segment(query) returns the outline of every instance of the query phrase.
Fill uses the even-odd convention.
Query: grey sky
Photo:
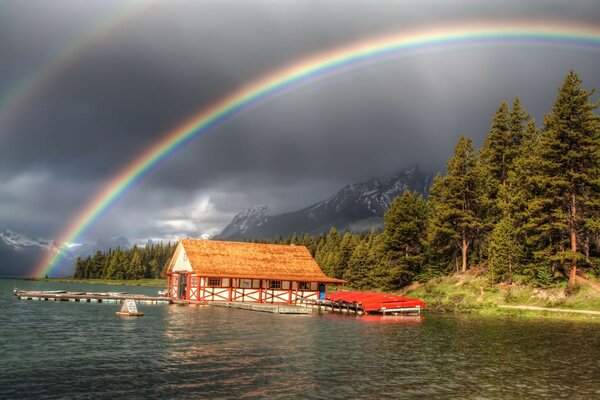
[[[16,113],[0,121],[0,227],[38,236],[56,237],[70,219],[110,177],[179,122],[248,81],[314,53],[376,35],[428,26],[483,20],[566,20],[598,26],[600,10],[596,1],[333,1],[245,1],[241,0],[189,1],[181,0],[134,4],[128,15],[108,33],[84,48]],[[539,123],[552,104],[558,86],[570,68],[579,72],[586,87],[600,87],[600,50],[562,47],[499,45],[418,51],[361,68],[296,89],[232,120],[201,137],[163,163],[109,211],[86,234],[84,240],[121,235],[137,240],[217,233],[237,212],[251,204],[270,203],[275,211],[292,210],[328,196],[343,185],[377,177],[387,177],[416,162],[426,171],[442,169],[459,134],[466,134],[480,144],[500,101],[518,97]],[[0,90],[6,90],[67,44],[122,7],[118,1],[8,0],[0,2]]]

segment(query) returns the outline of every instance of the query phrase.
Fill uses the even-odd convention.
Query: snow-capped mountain
[[[36,238],[6,229],[0,232],[0,276],[11,276],[18,277],[29,276],[33,273],[36,266],[44,257],[48,253],[56,254],[60,251],[51,240]]]
[[[266,206],[260,207],[251,207],[236,215],[233,220],[217,238],[228,240],[242,240],[246,238],[258,238],[271,239],[278,235],[290,236],[294,233],[300,234],[305,233],[314,234],[328,231],[333,225],[339,230],[348,230],[356,232],[360,232],[383,227],[383,215],[395,198],[407,190],[417,191],[427,196],[429,187],[431,183],[431,176],[424,174],[415,166],[390,179],[374,179],[367,182],[349,185],[343,188],[330,198],[297,211],[273,216],[267,216],[268,209]]]
[[[33,275],[35,268],[49,252],[55,254],[63,251],[63,256],[53,271],[53,276],[72,276],[74,269],[76,257],[86,257],[93,254],[98,250],[105,251],[111,248],[131,248],[128,238],[120,237],[99,240],[94,244],[73,245],[63,250],[56,247],[53,241],[41,238],[37,238],[5,229],[0,232],[0,276],[25,277]]]
[[[265,215],[269,212],[269,208],[266,204],[261,206],[251,206],[234,216],[232,222],[224,228],[224,230],[217,237],[226,239],[239,236],[240,235],[244,236],[249,231],[253,230],[267,222],[269,218]]]

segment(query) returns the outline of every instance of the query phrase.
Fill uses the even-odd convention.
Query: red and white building
[[[300,298],[316,299],[324,297],[329,284],[342,285],[344,281],[326,276],[304,246],[267,244],[184,239],[180,241],[170,262],[167,270],[168,282],[167,296],[175,299],[195,301],[224,301],[270,303],[293,303]]]

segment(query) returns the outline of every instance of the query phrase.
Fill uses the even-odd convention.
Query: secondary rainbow
[[[68,243],[76,241],[102,214],[160,162],[203,133],[223,123],[243,111],[278,94],[320,77],[328,76],[364,63],[385,59],[408,51],[434,47],[481,45],[485,44],[551,46],[587,48],[597,51],[600,47],[600,27],[568,23],[526,22],[496,22],[450,25],[419,30],[401,32],[357,42],[306,58],[249,83],[192,116],[171,130],[113,177],[70,222],[57,241],[64,248]],[[35,276],[49,275],[61,259],[62,252],[50,254],[35,268]]]
[[[75,62],[88,50],[96,44],[101,42],[120,26],[129,21],[143,9],[155,3],[156,0],[130,0],[119,5],[84,34],[77,37],[65,43],[60,51],[55,52],[49,57],[3,90],[0,96],[0,126],[4,126],[13,118],[21,114],[24,109],[42,93],[47,84],[58,78],[67,68]],[[3,134],[4,130],[0,129],[0,139]]]

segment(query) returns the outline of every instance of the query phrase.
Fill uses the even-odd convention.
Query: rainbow
[[[14,82],[1,93],[0,100],[0,125],[6,125],[13,118],[17,116],[43,91],[47,84],[59,76],[83,54],[85,50],[104,40],[116,29],[135,16],[143,7],[147,7],[154,2],[150,0],[137,0],[122,3],[112,12],[96,24],[86,33],[66,43],[62,49]]]
[[[192,116],[171,130],[114,176],[104,186],[79,212],[62,233],[56,243],[62,243],[64,248],[70,242],[74,242],[123,195],[163,160],[188,144],[193,139],[244,111],[279,94],[320,77],[327,76],[369,62],[389,58],[410,50],[417,50],[435,47],[493,44],[548,46],[561,46],[600,49],[600,28],[596,26],[545,22],[507,23],[492,22],[475,24],[462,24],[395,33],[358,42],[306,58],[249,83]],[[55,254],[48,254],[35,269],[36,277],[51,273],[61,259],[62,251]]]

